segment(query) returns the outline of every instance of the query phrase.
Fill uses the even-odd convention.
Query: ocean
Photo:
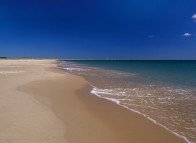
[[[91,93],[97,96],[111,101],[130,110],[142,115],[157,124],[181,138],[190,143],[196,143],[196,61],[149,61],[119,60],[65,60],[63,61],[59,61],[59,66],[64,69],[68,73],[78,75],[84,77],[89,82],[92,87]]]

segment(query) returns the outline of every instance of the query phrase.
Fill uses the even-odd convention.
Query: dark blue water
[[[99,97],[107,99],[142,115],[171,132],[188,142],[196,143],[196,61],[140,61],[118,60],[76,60],[72,61],[61,61],[59,64],[66,72],[84,77],[93,87],[91,92]]]

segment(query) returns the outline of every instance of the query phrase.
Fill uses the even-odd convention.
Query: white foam
[[[93,90],[92,88],[91,93],[101,98],[103,98],[111,101],[122,107],[123,107],[131,111],[141,115],[143,116],[154,123],[162,127],[173,134],[180,138],[189,143],[194,143],[190,141],[186,138],[187,137],[181,135],[177,133],[172,131],[165,126],[159,123],[155,120],[151,118],[145,114],[142,113],[136,110],[132,109],[130,109],[130,108],[126,106],[121,104],[120,102],[121,101],[113,98],[110,98],[99,95],[101,94],[99,93],[103,94],[105,90],[106,94],[108,94],[108,91],[111,91],[111,89],[99,89],[93,86]]]
[[[71,71],[87,71],[89,69],[76,68],[64,68],[65,70],[73,72]]]
[[[100,96],[97,91],[98,91],[97,88],[93,88],[93,90],[91,90],[91,93],[101,98],[103,98],[111,101],[117,103],[115,104],[120,104],[120,101],[116,99],[111,98],[103,97]],[[95,90],[94,91],[94,89],[95,89]],[[103,92],[102,91],[102,93],[103,93]]]

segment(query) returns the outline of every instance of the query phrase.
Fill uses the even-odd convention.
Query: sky
[[[183,60],[185,59],[196,60],[196,0],[16,0],[0,0],[0,57],[3,56],[14,58],[24,57],[43,58],[87,58],[120,59],[172,59]]]

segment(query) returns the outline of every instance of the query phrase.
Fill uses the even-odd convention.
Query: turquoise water
[[[183,86],[191,86],[196,87],[196,61],[141,61],[121,60],[81,60],[77,61],[77,60],[73,62],[75,62],[79,64],[89,65],[90,66],[94,66],[106,69],[123,71],[133,73],[140,74],[144,80],[149,81],[160,83],[172,84],[176,85],[175,84]]]
[[[144,61],[112,60],[114,61],[106,60],[76,60],[74,61],[61,61],[59,64],[66,72],[82,76],[93,86],[92,93],[102,98],[113,101],[119,105],[129,109],[142,115],[159,125],[170,131],[179,137],[189,142],[196,143],[196,61]]]

